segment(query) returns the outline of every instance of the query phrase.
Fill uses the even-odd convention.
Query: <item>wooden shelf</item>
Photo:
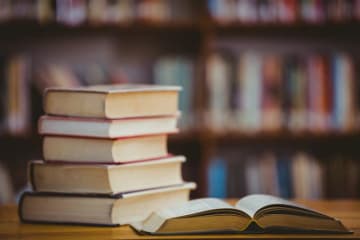
[[[360,33],[357,32],[360,27],[360,22],[353,21],[341,22],[330,22],[317,24],[315,23],[307,23],[303,22],[291,23],[288,24],[284,23],[261,23],[247,24],[236,22],[223,23],[215,21],[210,21],[209,26],[214,32],[220,35],[234,35],[238,34],[255,35],[277,35],[283,37],[301,36],[302,38],[309,37],[309,38],[318,37],[345,38],[351,37],[352,38],[360,38]]]
[[[321,132],[305,131],[297,132],[287,131],[283,131],[270,132],[256,132],[252,133],[242,132],[223,132],[221,133],[212,131],[212,135],[219,139],[242,140],[242,139],[246,140],[255,139],[253,140],[260,139],[277,139],[298,140],[315,140],[331,138],[335,139],[339,139],[353,137],[360,137],[360,130],[342,132],[338,131],[325,131]]]
[[[237,147],[241,146],[245,149],[271,149],[297,151],[301,150],[306,151],[314,151],[318,153],[334,154],[335,153],[350,154],[354,153],[359,154],[360,150],[357,146],[357,142],[360,142],[360,132],[359,130],[351,132],[323,132],[319,133],[311,132],[301,132],[297,133],[287,132],[261,132],[253,134],[247,134],[238,132],[226,133],[212,133],[213,141],[214,146],[233,147]]]
[[[308,33],[317,34],[335,34],[340,35],[343,33],[351,34],[355,37],[360,36],[357,32],[360,26],[360,22],[355,21],[343,22],[333,22],[317,24],[300,22],[294,23],[262,23],[246,24],[239,22],[226,22],[224,23],[213,20],[208,20],[203,23],[196,21],[177,20],[165,22],[134,21],[115,24],[103,24],[85,23],[77,25],[68,25],[52,21],[41,23],[34,20],[13,20],[0,23],[0,31],[5,32],[9,35],[14,34],[25,34],[29,33],[34,34],[43,33],[73,33],[78,32],[82,33],[101,32],[122,33],[120,32],[133,33],[161,32],[172,33],[199,33],[206,28],[209,28],[217,33],[230,34],[244,33],[251,34],[257,34],[261,35],[270,33],[275,34],[289,33],[305,35]]]
[[[36,21],[24,20],[22,21],[19,20],[0,23],[0,32],[6,32],[7,37],[14,35],[25,35],[29,34],[32,36],[48,34],[58,34],[89,33],[112,33],[110,34],[127,33],[169,33],[194,34],[199,33],[199,27],[195,22],[187,21],[154,22],[140,21],[136,21],[127,23],[115,24],[95,24],[85,23],[78,25],[68,25],[56,22],[50,22],[40,23]]]

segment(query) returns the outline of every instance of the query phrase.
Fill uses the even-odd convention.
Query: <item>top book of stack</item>
[[[114,119],[121,118],[160,116],[174,115],[178,114],[178,95],[181,88],[176,86],[130,85],[121,85],[108,86],[101,85],[71,89],[59,88],[49,88],[45,93],[44,100],[44,109],[47,115],[55,115],[77,117]]]

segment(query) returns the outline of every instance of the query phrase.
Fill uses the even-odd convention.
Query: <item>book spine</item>
[[[227,170],[224,159],[219,158],[218,159],[214,159],[211,163],[208,170],[208,194],[210,197],[214,197],[223,198],[227,197],[226,187],[227,185],[226,178],[227,180]]]
[[[22,194],[19,201],[18,206],[18,216],[21,222],[25,222],[28,221],[24,218],[23,211],[23,207],[24,199],[26,198],[27,194],[27,192],[26,192]]]
[[[36,163],[32,162],[31,161],[28,165],[28,169],[29,173],[28,172],[29,180],[30,184],[33,191],[37,191],[37,185],[35,179],[35,173]]]

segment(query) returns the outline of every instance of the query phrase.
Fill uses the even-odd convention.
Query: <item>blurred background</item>
[[[42,113],[42,94],[45,87],[60,86],[72,87],[96,84],[135,83],[175,84],[183,87],[180,99],[181,119],[180,123],[181,133],[170,137],[169,148],[171,152],[184,154],[188,159],[183,170],[185,179],[198,182],[198,188],[191,197],[240,197],[250,193],[267,193],[289,198],[360,198],[360,147],[358,82],[360,43],[360,0],[198,0],[0,0],[0,204],[15,202],[20,192],[27,188],[27,164],[30,160],[41,159],[41,138],[37,133],[37,120]]]

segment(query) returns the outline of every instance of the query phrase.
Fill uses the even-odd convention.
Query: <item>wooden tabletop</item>
[[[298,200],[298,202],[337,218],[341,220],[345,226],[354,232],[353,234],[337,234],[329,235],[319,234],[315,235],[309,234],[283,234],[279,235],[269,234],[243,234],[211,235],[167,236],[162,237],[154,236],[143,236],[137,235],[129,226],[115,227],[71,226],[67,225],[41,224],[27,224],[19,222],[16,206],[6,206],[0,207],[0,239],[12,239],[35,240],[53,239],[70,240],[79,239],[90,240],[94,239],[98,240],[103,239],[224,239],[253,238],[273,239],[286,238],[298,239],[319,238],[360,239],[360,200],[344,200],[322,201],[304,201]],[[230,203],[234,203],[234,200],[229,200]]]

